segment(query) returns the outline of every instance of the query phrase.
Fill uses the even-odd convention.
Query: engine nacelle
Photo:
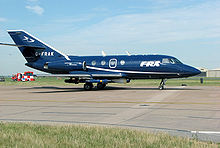
[[[48,62],[44,64],[44,69],[52,70],[63,71],[73,71],[86,70],[86,62],[84,61],[85,62],[67,61],[57,61],[53,62]]]

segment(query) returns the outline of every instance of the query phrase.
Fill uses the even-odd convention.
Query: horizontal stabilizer
[[[36,46],[22,45],[11,44],[5,43],[0,43],[0,45],[14,46],[17,47],[26,47],[40,49],[45,49],[45,47]]]

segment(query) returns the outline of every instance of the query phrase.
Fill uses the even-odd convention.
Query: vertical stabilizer
[[[57,60],[57,58],[66,60],[70,60],[68,56],[45,43],[39,39],[30,34],[23,30],[8,30],[8,32],[11,37],[23,55],[27,61],[28,62],[34,62],[38,60],[38,59],[42,59],[46,61],[52,61]]]

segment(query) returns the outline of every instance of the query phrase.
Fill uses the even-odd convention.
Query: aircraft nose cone
[[[191,66],[189,66],[184,64],[180,66],[179,65],[180,72],[180,76],[183,77],[188,77],[197,75],[201,73],[201,71]]]
[[[195,68],[190,66],[186,66],[184,69],[186,73],[190,76],[194,76],[200,74],[201,72],[201,71]]]
[[[201,73],[201,71],[195,68],[194,67],[191,73],[194,75],[197,75]]]

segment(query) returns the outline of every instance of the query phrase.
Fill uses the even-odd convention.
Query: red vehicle
[[[12,80],[15,81],[35,81],[34,77],[33,72],[29,71],[27,71],[23,73],[19,73],[12,75]]]

